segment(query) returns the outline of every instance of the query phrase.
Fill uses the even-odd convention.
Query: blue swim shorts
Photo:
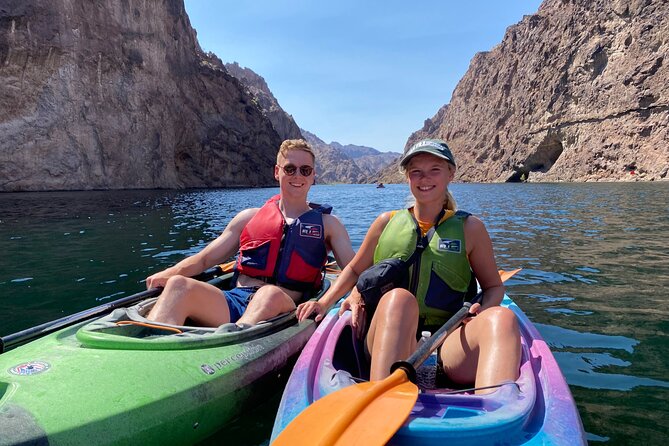
[[[223,290],[227,302],[230,314],[230,322],[234,323],[238,321],[246,309],[253,295],[260,287],[237,287],[230,290]]]

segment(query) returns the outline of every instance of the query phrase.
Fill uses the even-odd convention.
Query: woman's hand
[[[313,314],[316,313],[315,320],[316,322],[320,322],[323,318],[327,310],[321,302],[313,300],[311,300],[301,304],[297,306],[296,313],[299,322],[303,321]]]
[[[476,316],[481,310],[481,304],[479,303],[474,303],[470,308],[467,316],[462,322],[463,325],[466,324],[472,320],[472,318]]]
[[[344,311],[351,310],[352,314],[351,319],[352,326],[358,339],[362,339],[365,333],[367,317],[366,312],[366,307],[363,299],[358,290],[354,287],[348,297],[343,301],[339,311],[339,315],[342,315]]]

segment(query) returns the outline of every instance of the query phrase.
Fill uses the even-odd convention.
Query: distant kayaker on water
[[[298,305],[297,314],[300,321],[317,312],[316,320],[320,320],[330,306],[351,290],[350,294],[342,304],[340,313],[351,308],[354,327],[360,336],[364,334],[367,322],[365,302],[355,285],[361,274],[371,266],[385,259],[396,258],[407,260],[417,248],[419,227],[422,240],[429,240],[413,266],[408,288],[416,294],[399,287],[383,293],[371,319],[365,340],[366,351],[371,355],[370,379],[379,380],[389,376],[392,363],[408,358],[417,348],[417,333],[425,329],[437,329],[476,292],[475,280],[479,281],[483,294],[482,305],[474,304],[470,311],[476,315],[448,336],[440,350],[440,362],[448,378],[456,384],[468,385],[472,383],[478,388],[518,379],[520,356],[520,340],[517,320],[511,310],[499,306],[504,296],[504,289],[497,270],[491,239],[482,221],[462,211],[456,212],[456,203],[447,188],[456,172],[455,160],[446,143],[439,140],[423,140],[412,146],[406,153],[400,163],[403,173],[407,176],[415,204],[408,209],[382,213],[372,224],[358,252],[333,285],[318,302],[311,301]]]
[[[232,219],[220,236],[198,253],[146,279],[147,288],[165,287],[148,316],[150,320],[182,326],[187,318],[202,326],[217,326],[224,323],[253,324],[292,310],[305,295],[321,285],[323,267],[327,258],[327,252],[331,250],[339,266],[344,268],[354,256],[348,233],[341,222],[330,213],[331,208],[308,203],[307,194],[314,181],[315,158],[311,148],[305,140],[286,140],[281,144],[273,174],[279,183],[280,194],[268,200],[263,207],[243,210]],[[189,278],[225,261],[239,251],[235,267],[238,274],[236,288],[222,292],[212,285]]]

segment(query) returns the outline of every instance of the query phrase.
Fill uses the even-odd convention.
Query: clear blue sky
[[[325,1],[289,0],[185,0],[186,9],[203,50],[213,52],[224,62],[236,62],[251,69],[263,77],[284,110],[293,116],[298,125],[328,142],[371,146],[379,150],[401,152],[410,134],[422,127],[425,119],[432,117],[441,106],[449,102],[453,90],[466,71],[475,52],[490,50],[502,40],[507,27],[520,21],[524,15],[536,13],[541,0],[483,0],[461,1],[445,0]]]

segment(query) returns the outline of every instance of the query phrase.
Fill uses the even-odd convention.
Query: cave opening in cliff
[[[549,171],[557,161],[565,149],[560,139],[555,135],[548,134],[537,147],[535,151],[521,164],[515,167],[513,173],[506,182],[523,182],[528,181],[531,175],[538,172],[545,173]]]
[[[516,167],[513,174],[507,179],[507,182],[514,183],[522,182],[526,182],[528,178],[528,173],[524,168],[520,167]]]

